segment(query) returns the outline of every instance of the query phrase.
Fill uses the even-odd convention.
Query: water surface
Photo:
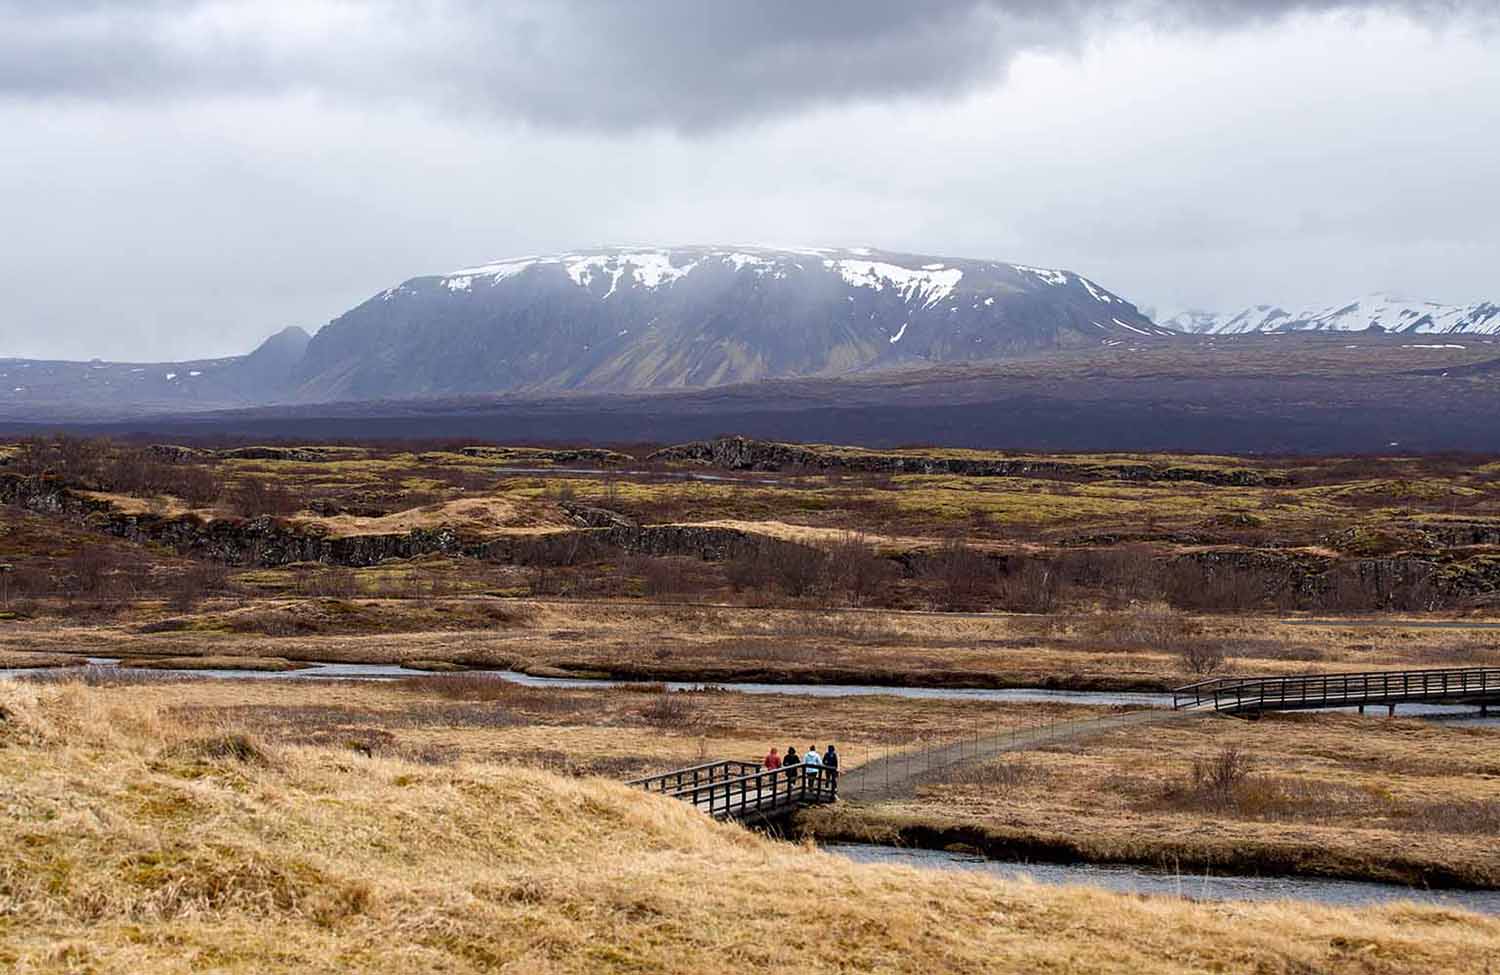
[[[993,860],[977,855],[861,844],[826,844],[823,849],[858,862],[904,865],[924,869],[972,871],[1009,879],[1026,878],[1049,885],[1087,885],[1118,892],[1215,901],[1258,901],[1299,900],[1348,907],[1407,902],[1459,908],[1500,916],[1500,891],[1430,890],[1381,883],[1289,877],[1260,877],[1176,874],[1127,865],[1029,863]]]

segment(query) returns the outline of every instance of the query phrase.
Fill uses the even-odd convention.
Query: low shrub
[[[649,703],[639,710],[639,714],[646,723],[656,728],[667,730],[688,728],[696,724],[700,716],[699,706],[685,694],[667,691],[659,694]]]

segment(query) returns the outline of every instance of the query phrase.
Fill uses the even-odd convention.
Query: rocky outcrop
[[[701,464],[729,470],[760,471],[804,470],[896,474],[943,474],[976,477],[1017,477],[1040,476],[1092,480],[1108,480],[1142,482],[1188,481],[1227,486],[1279,486],[1290,482],[1282,472],[1245,468],[1203,468],[1174,465],[1088,463],[1052,460],[973,456],[913,455],[819,448],[738,437],[725,437],[667,447],[649,456],[648,461]]]
[[[639,527],[637,522],[617,512],[605,508],[581,504],[569,501],[561,501],[560,506],[575,523],[583,527],[598,528],[620,528],[629,529]]]
[[[498,462],[517,462],[522,461],[563,465],[584,463],[598,465],[628,465],[635,461],[628,455],[601,448],[545,449],[478,445],[460,448],[459,453],[470,457],[492,459]]]
[[[1419,534],[1425,538],[1429,547],[1443,547],[1500,546],[1500,521],[1421,521],[1402,524],[1394,527]]]
[[[349,459],[351,452],[346,449],[311,447],[249,446],[215,451],[215,455],[221,459],[236,460],[259,460],[290,461],[306,463],[320,463]]]
[[[606,524],[545,533],[483,538],[463,535],[451,528],[415,529],[405,533],[330,536],[322,526],[293,524],[274,517],[206,519],[191,515],[174,517],[120,512],[107,503],[75,494],[59,478],[0,475],[0,501],[42,514],[70,519],[96,531],[134,542],[167,545],[180,553],[235,566],[271,567],[303,562],[318,562],[356,567],[374,565],[389,559],[406,559],[429,554],[459,555],[504,563],[566,565],[625,553],[658,556],[684,556],[719,562],[770,543],[769,538],[734,529],[686,525],[639,526],[610,511],[578,506]]]
[[[164,463],[179,464],[205,461],[213,459],[216,455],[214,451],[174,444],[151,444],[144,448],[145,453],[151,457]]]
[[[70,490],[63,479],[52,475],[26,476],[4,473],[0,478],[0,503],[16,506],[43,515],[84,517],[99,512],[107,512],[113,509],[109,503],[85,497]]]
[[[728,528],[686,525],[658,525],[583,529],[534,535],[504,536],[487,540],[466,554],[494,562],[534,565],[570,565],[593,560],[622,552],[635,555],[692,557],[705,561],[725,561],[774,543],[768,537]]]

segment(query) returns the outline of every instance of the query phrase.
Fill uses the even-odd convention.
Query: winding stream
[[[1168,873],[1135,866],[1111,865],[1031,863],[992,860],[977,855],[861,844],[825,844],[823,849],[858,862],[902,865],[924,869],[973,871],[1009,879],[1026,878],[1048,885],[1087,885],[1125,893],[1182,897],[1195,900],[1234,901],[1299,900],[1348,907],[1400,902],[1412,902],[1458,908],[1500,916],[1500,891],[1428,890],[1381,883],[1288,877],[1197,876]]]
[[[647,684],[674,691],[721,690],[754,695],[786,695],[820,697],[888,696],[909,699],[952,700],[1019,703],[1053,703],[1106,707],[1117,706],[1168,708],[1172,706],[1172,694],[1147,692],[1075,691],[1040,688],[985,689],[981,688],[936,688],[841,684],[783,684],[736,682],[646,682],[583,678],[538,677],[511,670],[463,670],[464,675],[488,676],[531,687],[552,687],[562,689],[589,689]],[[445,675],[391,664],[317,663],[292,671],[267,671],[232,669],[168,669],[140,668],[139,673],[220,679],[275,680],[380,680]],[[1401,704],[1399,715],[1418,716],[1456,725],[1500,725],[1500,708],[1484,719],[1474,707],[1452,705]],[[33,674],[67,673],[71,668],[0,668],[0,677]],[[91,666],[110,668],[119,664],[117,658],[87,657]]]

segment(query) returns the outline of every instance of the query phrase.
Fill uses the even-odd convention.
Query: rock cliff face
[[[1240,486],[1271,486],[1288,483],[1288,478],[1279,472],[1238,468],[1217,469],[1166,465],[1067,462],[1063,461],[974,457],[906,456],[901,454],[823,449],[737,437],[726,437],[668,447],[653,454],[648,460],[663,462],[690,462],[731,470],[779,471],[794,469],[901,474],[944,474],[977,477],[1065,476],[1089,480],[1154,481],[1196,481],[1210,484]]]
[[[733,529],[684,525],[637,526],[605,509],[580,508],[583,517],[604,523],[600,526],[538,534],[470,537],[449,528],[415,529],[405,533],[332,536],[314,526],[299,526],[271,516],[206,520],[192,516],[172,517],[118,512],[107,503],[76,494],[57,478],[0,475],[0,503],[12,504],[40,514],[69,519],[106,534],[136,542],[167,545],[182,554],[235,566],[271,567],[304,562],[318,562],[356,567],[372,566],[388,559],[407,559],[430,554],[459,555],[499,562],[529,564],[569,564],[619,553],[687,556],[719,562],[768,542],[764,537]]]
[[[234,566],[269,567],[312,562],[360,567],[437,553],[516,565],[572,565],[630,554],[687,557],[718,563],[787,543],[737,529],[689,525],[638,525],[606,509],[573,504],[569,511],[582,527],[538,534],[475,537],[444,527],[397,533],[331,537],[315,526],[299,525],[271,517],[209,520],[123,513],[100,501],[77,494],[56,478],[0,474],[0,502],[79,524],[125,540],[169,546],[182,554]],[[1380,556],[1342,558],[1305,551],[1225,547],[1157,556],[1160,563],[1193,570],[1178,576],[1205,590],[1219,585],[1239,588],[1249,605],[1286,596],[1299,605],[1320,605],[1329,594],[1341,594],[1342,604],[1371,608],[1421,609],[1467,601],[1493,600],[1500,591],[1500,554],[1463,547],[1494,537],[1495,525],[1445,523],[1427,539],[1435,547]],[[932,566],[935,550],[907,550],[888,555],[906,578],[924,576]],[[989,556],[1001,574],[1011,570],[1011,556],[996,551]],[[1439,547],[1446,538],[1459,544],[1455,549]],[[1414,538],[1432,525],[1413,527]]]

